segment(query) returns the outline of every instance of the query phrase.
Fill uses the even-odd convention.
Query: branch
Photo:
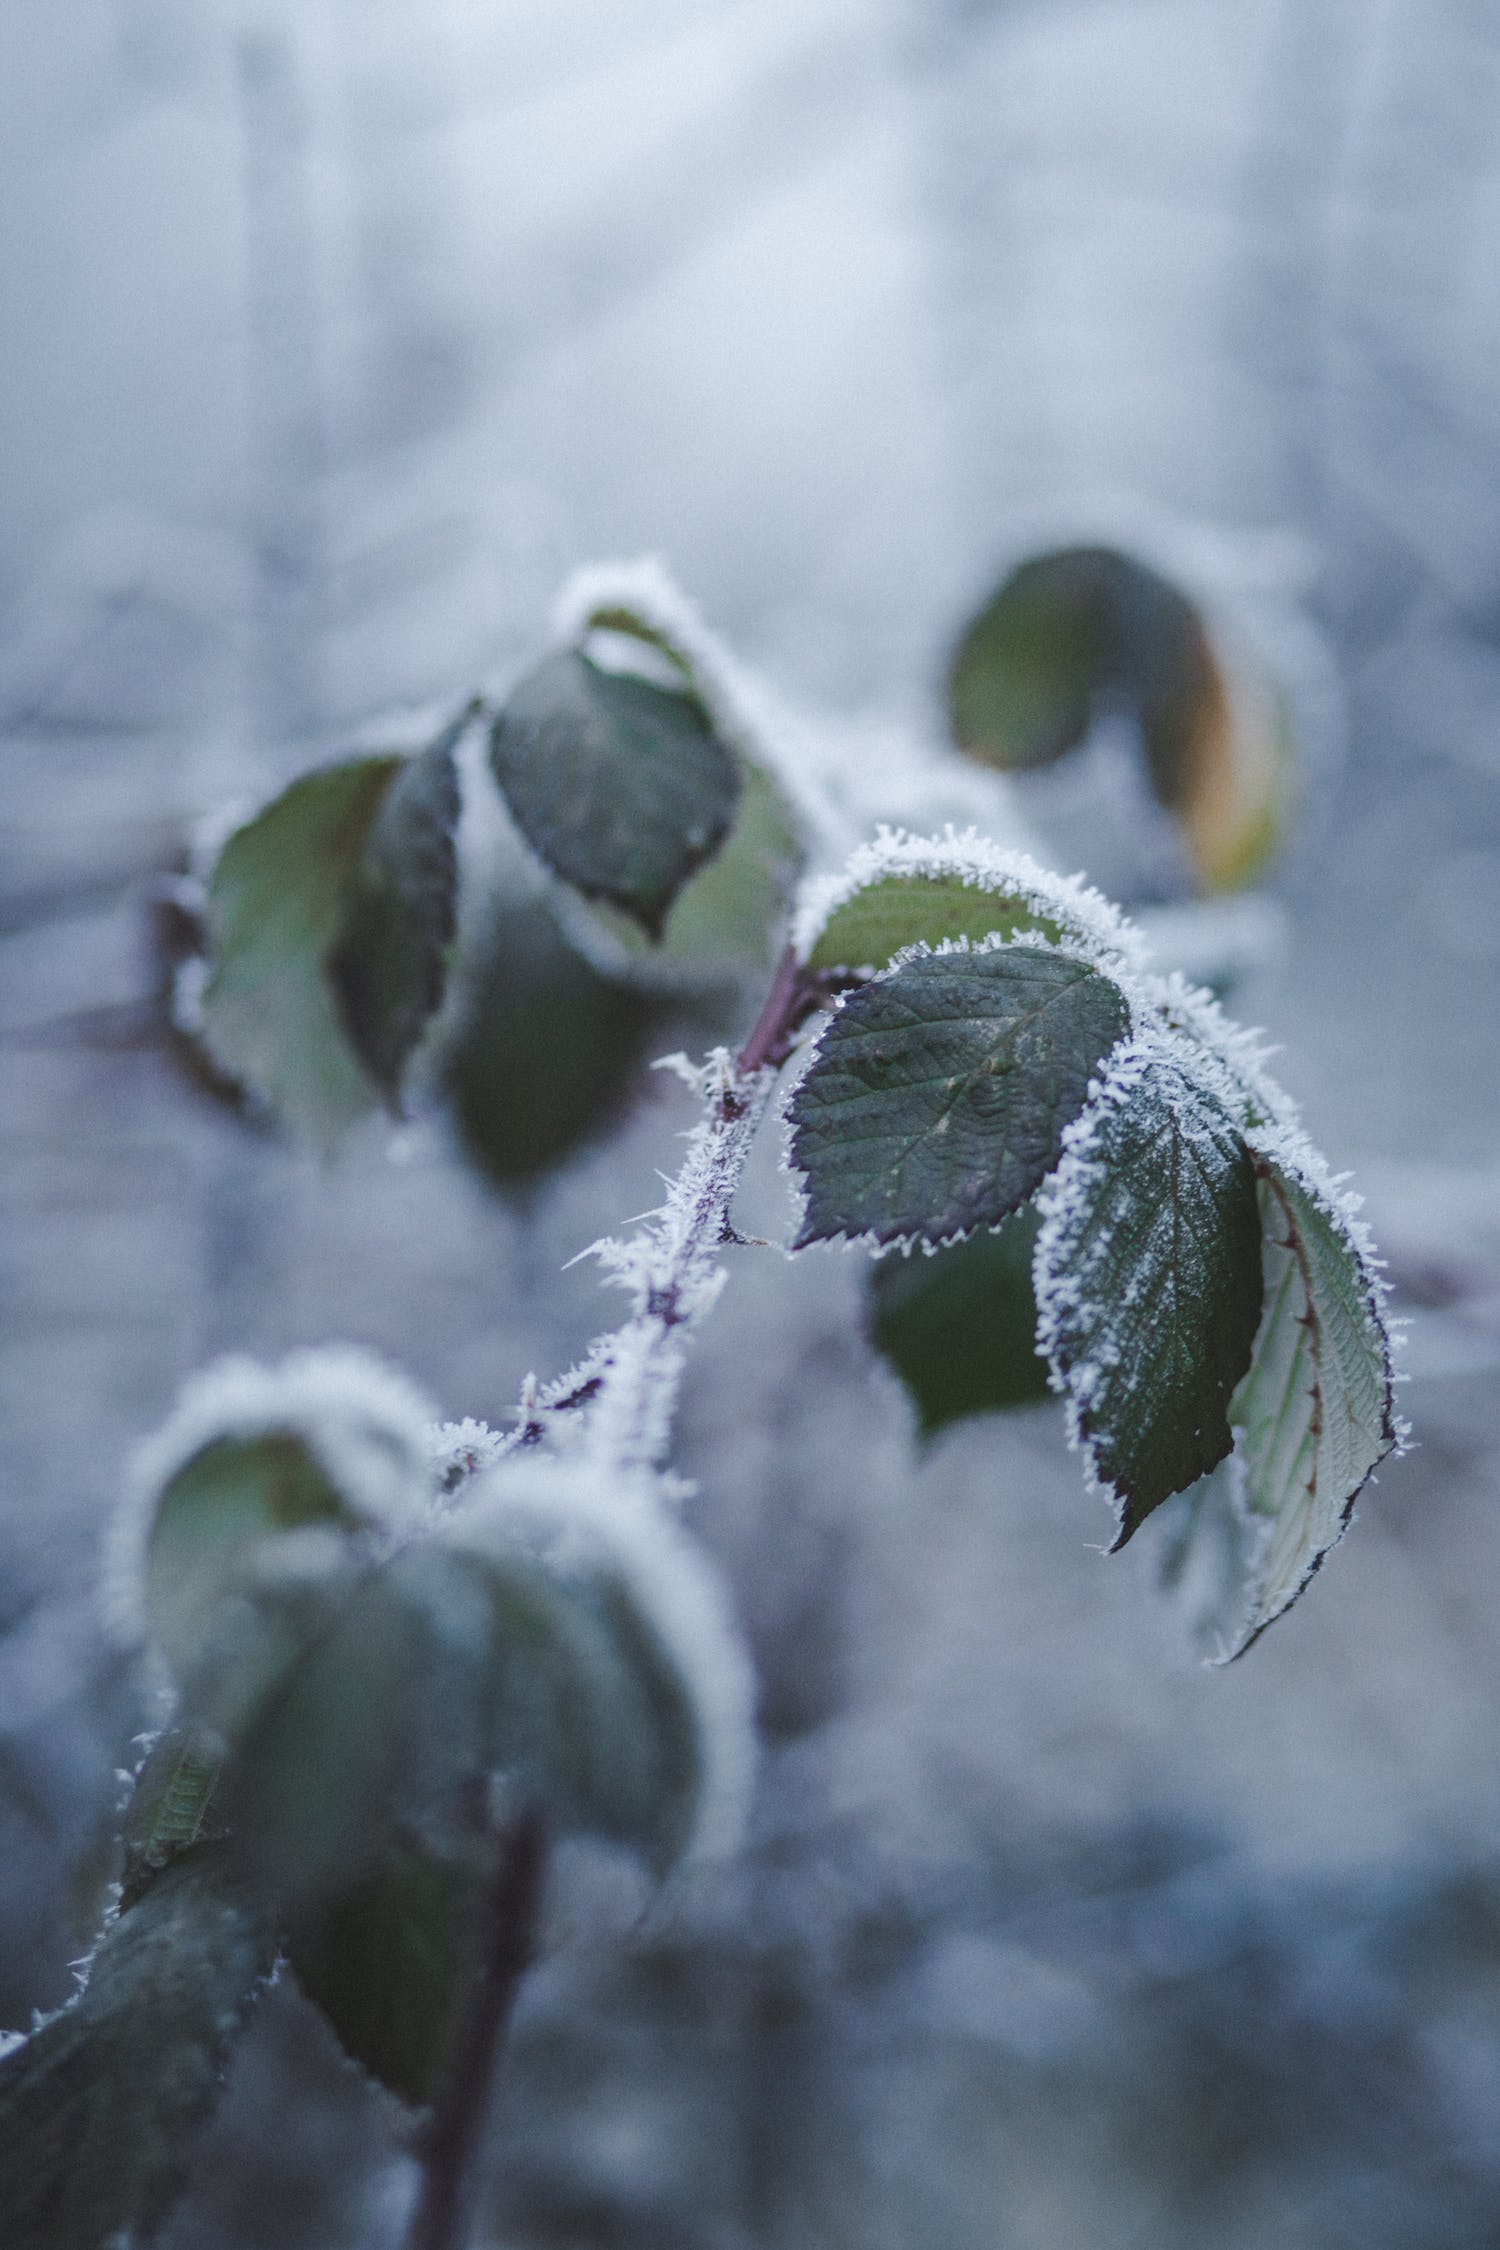
[[[533,1809],[522,1812],[503,1839],[496,1879],[478,1915],[471,1958],[471,1990],[450,2046],[446,2082],[422,2141],[422,2190],[407,2241],[407,2250],[463,2250],[469,2239],[479,2184],[479,2158],[493,2090],[520,1983],[533,1958],[547,1859],[547,1840],[540,1815]]]
[[[720,1251],[737,1240],[728,1212],[752,1142],[798,1028],[826,999],[825,991],[788,949],[781,960],[759,1019],[737,1056],[718,1048],[697,1068],[681,1057],[664,1058],[702,1097],[708,1114],[689,1136],[688,1155],[663,1204],[627,1239],[604,1238],[581,1255],[592,1255],[632,1294],[632,1315],[621,1328],[597,1340],[577,1366],[544,1388],[529,1380],[506,1452],[540,1443],[559,1415],[588,1408],[587,1445],[594,1458],[617,1472],[650,1472],[664,1459],[689,1330],[710,1310],[724,1281]]]

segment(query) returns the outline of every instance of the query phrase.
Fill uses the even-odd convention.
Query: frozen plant
[[[420,751],[362,755],[308,774],[222,839],[203,873],[204,963],[188,985],[192,1025],[217,1068],[327,1146],[365,1109],[473,1093],[468,1050],[513,1036],[509,1087],[539,1069],[526,980],[536,970],[552,1039],[581,1039],[618,979],[763,992],[742,1043],[672,1062],[702,1113],[660,1208],[590,1251],[628,1310],[571,1370],[526,1386],[508,1428],[442,1424],[401,1379],[346,1350],[208,1370],[138,1460],[113,1545],[109,1611],[159,1680],[164,1723],[131,1783],[118,1897],[73,2000],[0,2059],[0,2210],[31,2250],[145,2242],[168,2209],[257,1989],[284,1963],[357,2061],[423,2120],[412,2250],[454,2250],[466,2240],[488,2089],[535,1936],[552,1840],[585,1832],[638,1852],[655,1875],[732,1851],[751,1774],[752,1682],[723,1588],[681,1521],[671,1428],[687,1347],[747,1244],[734,1226],[735,1186],[767,1118],[784,1115],[803,1206],[793,1249],[851,1243],[871,1257],[874,1331],[929,1427],[1053,1388],[1122,1544],[1175,1494],[1171,1568],[1194,1579],[1221,1657],[1238,1656],[1298,1596],[1346,1525],[1359,1490],[1399,1437],[1380,1271],[1357,1218],[1248,1040],[1204,993],[1157,969],[1133,925],[1094,891],[973,830],[867,837],[846,793],[796,782],[777,753],[777,720],[658,574],[580,580],[542,660],[498,704],[475,698]],[[1155,747],[1166,801],[1192,801],[1191,730]],[[1005,683],[977,679],[971,635],[959,674],[989,742]],[[579,1117],[565,1114],[527,1143],[533,1163],[568,1146]]]

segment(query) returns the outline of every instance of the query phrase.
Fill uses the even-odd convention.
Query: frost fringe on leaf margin
[[[156,1505],[168,1484],[211,1443],[285,1433],[302,1439],[335,1488],[372,1530],[396,1533],[413,1528],[422,1518],[430,1488],[433,1410],[429,1401],[399,1370],[355,1346],[297,1351],[272,1368],[237,1354],[214,1363],[191,1377],[167,1423],[137,1449],[128,1470],[125,1496],[108,1537],[102,1588],[105,1613],[119,1639],[131,1647],[151,1638],[144,1603],[147,1549]]]

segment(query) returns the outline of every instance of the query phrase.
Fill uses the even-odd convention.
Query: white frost
[[[700,1780],[687,1856],[696,1859],[723,1857],[733,1850],[741,1834],[754,1767],[754,1680],[724,1585],[703,1551],[671,1517],[656,1477],[613,1473],[599,1460],[532,1458],[511,1462],[481,1477],[446,1524],[446,1535],[465,1544],[526,1550],[563,1575],[613,1574],[683,1683],[695,1720]]]
[[[400,1531],[420,1521],[431,1491],[430,1428],[435,1418],[429,1403],[402,1373],[366,1352],[349,1346],[297,1352],[270,1368],[245,1357],[225,1358],[191,1378],[166,1424],[139,1447],[129,1468],[125,1498],[108,1541],[102,1590],[106,1614],[117,1633],[132,1646],[149,1637],[144,1604],[146,1554],[156,1508],[167,1485],[205,1447],[218,1439],[247,1439],[282,1431],[301,1438],[353,1512],[373,1529]]]

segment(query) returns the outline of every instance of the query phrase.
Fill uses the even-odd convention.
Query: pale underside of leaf
[[[569,650],[548,657],[515,690],[491,728],[490,764],[517,826],[545,865],[588,898],[606,900],[634,918],[651,938],[659,937],[669,909],[686,882],[724,843],[736,810],[741,780],[734,754],[716,735],[697,696],[668,690],[633,674],[605,671],[580,652]]]
[[[327,1149],[375,1103],[375,1089],[347,1037],[325,960],[341,931],[350,889],[383,798],[404,761],[398,755],[357,758],[304,776],[231,837],[219,855],[207,888],[214,963],[202,999],[204,1036],[221,1064]]]
[[[1358,1493],[1396,1441],[1390,1349],[1376,1276],[1328,1197],[1272,1156],[1256,1153],[1265,1265],[1264,1307],[1250,1369],[1229,1406],[1246,1470],[1245,1504],[1263,1530],[1243,1625],[1231,1654],[1240,1654],[1296,1599],[1348,1525]]]
[[[1093,1475],[1118,1500],[1118,1549],[1161,1502],[1205,1475],[1232,1450],[1229,1399],[1250,1361],[1261,1301],[1261,1247],[1254,1172],[1245,1142],[1220,1100],[1173,1061],[1154,1060],[1122,1070],[1106,1087],[1049,1193],[1050,1206],[1038,1250],[1038,1294],[1055,1380],[1068,1397]]]
[[[840,1236],[941,1241],[1002,1220],[1026,1201],[1058,1160],[1065,1128],[1082,1109],[1097,1068],[1128,1026],[1126,1004],[1116,985],[1083,961],[1033,946],[1021,945],[917,957],[851,995],[831,1021],[792,1102],[793,1158],[807,1179],[807,1212],[797,1245]]]

